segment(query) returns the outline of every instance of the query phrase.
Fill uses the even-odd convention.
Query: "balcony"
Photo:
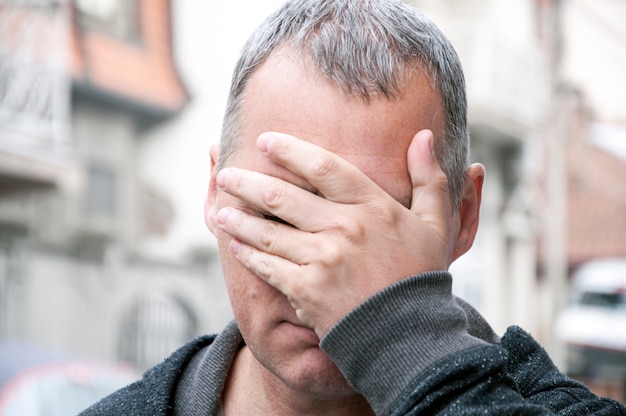
[[[74,150],[69,138],[68,116],[70,89],[66,58],[69,15],[68,6],[61,1],[41,1],[27,2],[8,1],[0,5],[0,193],[4,193],[36,187],[68,187],[80,177],[75,161]]]

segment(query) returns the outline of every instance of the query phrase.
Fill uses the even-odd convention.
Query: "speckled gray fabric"
[[[540,404],[557,414],[570,416],[581,415],[613,415],[626,416],[626,408],[612,400],[595,397],[583,384],[562,375],[549,358],[546,351],[522,329],[516,326],[511,326],[502,338],[502,347],[508,351],[507,364],[507,372],[515,380],[517,387],[528,403]]]
[[[187,344],[170,356],[167,360],[147,371],[142,379],[112,394],[80,413],[80,416],[89,416],[94,415],[105,416],[114,415],[137,416],[145,416],[170,415],[173,406],[174,390],[182,373],[194,356],[206,346],[211,344],[216,336],[203,336]]]

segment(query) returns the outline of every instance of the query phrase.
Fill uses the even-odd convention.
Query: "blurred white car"
[[[557,333],[560,339],[567,344],[569,352],[568,364],[571,372],[581,374],[603,372],[610,372],[617,376],[626,376],[626,259],[612,259],[588,262],[575,272],[572,283],[572,302],[561,315],[557,322]]]

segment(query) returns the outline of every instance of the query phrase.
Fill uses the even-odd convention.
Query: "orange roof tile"
[[[172,55],[170,9],[170,0],[139,0],[139,9],[141,28],[140,42],[123,41],[112,36],[82,27],[78,27],[75,19],[71,39],[71,49],[72,60],[71,71],[74,82],[80,85],[86,85],[92,88],[152,107],[158,107],[167,111],[177,111],[189,100],[189,96],[176,70]]]

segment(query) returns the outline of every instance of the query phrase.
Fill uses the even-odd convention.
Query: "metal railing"
[[[0,142],[6,150],[7,145],[18,147],[26,141],[37,144],[43,141],[49,145],[69,141],[68,126],[70,92],[69,51],[70,15],[68,2],[63,0],[0,0]]]

